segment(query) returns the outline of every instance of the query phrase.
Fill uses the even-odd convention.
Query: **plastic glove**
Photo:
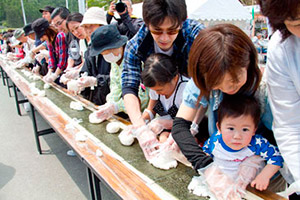
[[[180,149],[176,142],[174,140],[172,136],[172,134],[170,134],[167,141],[165,141],[169,143],[167,144],[170,144],[170,148],[172,152],[172,157],[178,161],[179,162],[189,167],[192,167],[192,165],[183,154]]]
[[[48,59],[49,57],[49,51],[47,50],[40,50],[40,53],[35,55],[35,59],[39,62],[42,62],[40,61],[44,58]]]
[[[155,158],[155,154],[152,153],[156,152],[156,151],[160,144],[158,140],[157,139],[156,134],[153,132],[145,125],[135,130],[133,130],[133,134],[135,138],[136,137],[147,161],[150,161],[154,156]]]
[[[215,195],[218,200],[229,200],[227,199],[234,200],[239,200],[242,198],[243,194],[242,194],[238,191],[236,189],[233,179],[232,179],[226,175],[213,163],[207,167],[203,169],[198,170],[199,173],[205,177],[205,180],[211,192]]]
[[[31,51],[29,51],[28,56],[27,54],[23,60],[23,62],[27,64],[34,63],[35,59],[32,57],[34,57],[34,53]]]
[[[74,80],[79,78],[80,69],[71,69],[67,71],[66,71],[64,75],[67,79],[74,79]]]
[[[80,87],[78,81],[79,80],[71,80],[67,82],[67,89],[77,95],[78,94],[85,88]]]
[[[71,80],[67,78],[66,78],[65,74],[64,74],[60,77],[59,82],[65,84],[63,85],[67,85],[67,83]]]
[[[97,118],[101,118],[101,119],[105,120],[109,119],[112,115],[118,112],[118,111],[115,104],[110,102],[111,103],[105,103],[105,104],[98,107],[98,111],[96,111],[96,114]]]
[[[82,88],[91,87],[96,86],[97,84],[97,78],[96,78],[92,76],[84,76],[82,77],[77,80],[78,82],[78,86]]]
[[[250,182],[254,180],[258,173],[260,172],[264,165],[264,159],[259,156],[254,155],[244,160],[240,165],[238,171],[238,179],[237,177],[236,183],[238,187],[239,188],[245,192],[247,186]]]
[[[148,126],[150,129],[151,130],[156,134],[162,133],[161,132],[165,129],[171,129],[173,124],[173,120],[168,114],[167,116],[159,117],[156,118],[149,123]]]
[[[174,140],[172,136],[172,134],[170,134],[167,140],[168,141],[166,141],[160,145],[158,150],[154,153],[153,154],[158,157],[163,156],[166,154],[179,162],[180,162],[185,165],[189,167],[193,166],[191,164],[187,159],[182,153],[179,147],[175,141]]]
[[[48,83],[51,83],[55,81],[58,77],[59,76],[55,74],[57,73],[53,73],[49,74],[49,72],[47,75],[43,77],[43,80]]]

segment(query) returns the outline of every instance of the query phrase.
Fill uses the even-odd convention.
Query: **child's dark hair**
[[[147,59],[145,62],[144,69],[141,74],[141,78],[143,83],[146,87],[153,87],[157,84],[163,84],[171,82],[171,81],[178,73],[178,69],[171,57],[160,53],[156,53],[158,54],[151,54]]]
[[[242,115],[250,115],[253,119],[255,126],[256,127],[257,127],[260,120],[260,105],[258,100],[254,97],[241,94],[230,95],[224,94],[223,100],[220,104],[218,111],[218,120],[219,126],[224,118],[225,117],[239,117]]]

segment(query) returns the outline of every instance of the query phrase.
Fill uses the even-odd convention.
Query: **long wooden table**
[[[32,94],[32,90],[29,85],[35,82],[35,87],[43,91],[44,82],[41,80],[34,81],[25,76],[21,69],[13,69],[13,63],[7,61],[4,56],[0,55],[0,65],[4,70],[16,86],[61,138],[76,152],[78,156],[87,167],[88,182],[90,186],[91,199],[101,199],[101,187],[109,188],[115,195],[116,199],[196,199],[206,199],[203,197],[199,197],[189,193],[187,187],[193,176],[197,175],[193,169],[180,164],[175,169],[165,170],[161,170],[154,167],[146,161],[137,141],[130,147],[122,146],[116,134],[111,134],[107,133],[105,127],[108,122],[97,124],[90,124],[88,121],[89,114],[95,109],[95,105],[77,96],[74,96],[67,91],[54,85],[50,89],[46,89],[46,97],[37,96]],[[70,102],[75,100],[82,102],[86,108],[82,111],[78,111],[70,109]],[[285,199],[275,194],[270,198],[270,193],[261,193],[256,193],[264,199]],[[86,142],[80,142],[75,140],[75,135],[79,132],[84,133],[87,137]],[[73,118],[80,118],[83,122],[79,124],[74,123]],[[66,126],[72,122],[74,129],[66,129]],[[98,157],[95,151],[101,151],[103,155]],[[253,189],[252,193],[258,192]],[[251,199],[258,199],[257,196]]]

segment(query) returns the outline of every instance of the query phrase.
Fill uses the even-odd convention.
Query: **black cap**
[[[40,13],[43,13],[43,11],[51,12],[49,13],[51,14],[55,8],[50,6],[45,6],[44,8],[40,9],[39,10]]]
[[[27,36],[32,33],[34,33],[34,31],[31,26],[33,24],[30,23],[26,25],[23,27],[23,28],[25,35],[26,36]]]
[[[116,26],[114,25],[106,25],[98,28],[92,33],[91,38],[91,50],[90,55],[92,56],[96,56],[98,55],[105,50],[111,49],[118,48],[126,44],[127,40],[127,37],[120,34]]]
[[[46,19],[42,18],[38,18],[40,19],[35,20],[32,24],[31,26],[35,33],[37,38],[39,39],[45,34],[45,30],[49,27],[49,23]]]

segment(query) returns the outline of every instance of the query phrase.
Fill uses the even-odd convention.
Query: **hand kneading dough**
[[[96,117],[96,113],[94,112],[90,114],[89,117],[89,122],[91,123],[98,124],[96,123],[101,123],[103,120],[104,119],[100,119]]]
[[[109,133],[117,133],[119,131],[120,127],[120,122],[111,122],[109,123],[108,123],[106,127],[106,131]]]
[[[120,136],[118,136],[121,143],[122,144],[126,146],[128,146],[132,145],[133,141],[134,143],[134,138],[132,134],[128,134],[128,131],[127,130],[123,130],[119,135]]]
[[[67,84],[67,89],[76,93],[79,92],[79,88],[76,80],[70,80]]]

